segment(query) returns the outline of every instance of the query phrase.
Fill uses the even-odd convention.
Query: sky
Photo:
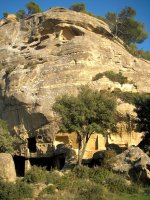
[[[110,11],[118,13],[126,6],[130,6],[135,9],[137,13],[136,18],[138,20],[144,23],[146,27],[146,31],[148,32],[150,36],[150,0],[32,0],[35,2],[39,4],[43,11],[55,6],[59,6],[63,7],[68,8],[73,4],[78,3],[84,3],[86,6],[86,10],[100,16],[105,16],[106,13]],[[0,0],[0,18],[2,18],[2,13],[5,12],[11,13],[15,13],[20,9],[25,9],[25,4],[29,2],[29,0]],[[150,52],[150,37],[149,38],[144,41],[143,43],[138,45],[138,49],[149,50]]]

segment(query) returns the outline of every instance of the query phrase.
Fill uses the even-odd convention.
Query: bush
[[[127,77],[124,77],[121,72],[117,73],[115,73],[112,71],[107,71],[105,72],[96,74],[93,78],[92,80],[94,81],[98,80],[104,76],[105,76],[111,80],[111,81],[121,83],[119,84],[124,84],[128,82]]]
[[[73,170],[74,175],[78,178],[86,179],[89,178],[89,174],[90,168],[89,168],[85,166],[75,166]]]
[[[65,174],[60,175],[59,172],[55,171],[52,171],[48,173],[47,178],[47,183],[51,183],[55,185],[57,189],[62,190],[67,189],[65,188],[69,188],[70,184],[70,180],[74,179],[73,178],[73,175],[70,173],[68,173],[64,175]]]
[[[78,12],[85,12],[86,11],[86,7],[85,4],[81,3],[76,3],[78,4],[74,4],[70,6],[70,9],[75,11]]]
[[[25,174],[24,181],[28,183],[41,183],[39,182],[45,183],[47,180],[47,175],[48,173],[44,168],[40,167],[34,166],[30,169],[32,170],[30,170]]]
[[[145,99],[149,97],[149,94],[145,93],[138,93],[126,92],[122,92],[118,90],[114,90],[113,93],[117,98],[119,98],[125,102],[132,104],[138,104],[136,103],[141,101],[141,99],[145,98]]]
[[[116,154],[114,150],[109,149],[104,152],[104,157],[102,161],[101,165],[107,169],[112,169],[112,167],[116,160]]]
[[[112,71],[106,71],[104,74],[105,76],[111,80],[111,81],[121,83],[119,84],[124,84],[128,82],[127,77],[124,77],[121,72],[117,73],[115,73]]]
[[[56,193],[56,187],[54,185],[50,185],[48,186],[43,190],[42,191],[39,195],[40,198],[41,196],[41,199],[44,194],[49,194],[47,195],[51,194],[52,194],[52,195]]]
[[[106,184],[106,186],[109,190],[110,191],[114,193],[130,193],[128,194],[138,193],[139,191],[139,187],[130,185],[128,185],[127,181],[122,177],[114,174],[114,176],[110,178],[109,176],[106,180],[105,186]]]
[[[94,167],[96,168],[90,169],[89,178],[93,181],[98,184],[105,184],[106,179],[109,177],[113,177],[113,173],[107,169],[106,169],[102,167]]]
[[[101,185],[97,185],[87,181],[87,182],[80,181],[76,184],[78,184],[78,190],[76,194],[77,194],[77,195],[76,199],[79,200],[104,200],[108,199],[106,197],[107,190]]]
[[[16,184],[5,182],[0,182],[0,200],[20,200],[24,198],[28,198],[32,197],[32,187],[29,185],[25,183],[21,182],[19,182]]]
[[[14,147],[13,149],[14,142],[15,142],[13,137],[9,134],[8,129],[7,123],[4,121],[0,119],[0,153],[13,153],[14,151]]]
[[[99,73],[95,75],[92,80],[95,81],[99,80],[100,79],[104,76],[104,73]]]

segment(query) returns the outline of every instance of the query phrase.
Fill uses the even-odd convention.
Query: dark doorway
[[[32,166],[34,165],[42,167],[44,167],[48,170],[50,170],[55,167],[54,166],[53,158],[42,157],[40,158],[30,158],[30,162]]]
[[[59,155],[58,155],[54,157],[53,157],[55,168],[58,168],[56,169],[60,170],[64,167],[65,163],[65,155],[63,154]]]
[[[65,163],[65,159],[64,155],[58,155],[60,156],[50,157],[52,158],[47,157],[35,158],[30,158],[30,162],[32,166],[34,165],[42,167],[44,167],[49,171],[54,168],[56,168],[60,170],[62,169]]]
[[[36,141],[35,137],[31,138],[28,138],[28,146],[30,153],[35,153],[36,151]]]
[[[16,156],[15,154],[14,159],[15,167],[17,176],[22,177],[24,176],[25,168],[25,157],[20,156]]]

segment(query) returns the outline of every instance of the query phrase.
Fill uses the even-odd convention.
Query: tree
[[[143,42],[148,36],[147,32],[145,30],[145,25],[134,18],[136,14],[136,12],[133,8],[129,7],[126,7],[118,14],[112,12],[108,12],[106,15],[106,19],[108,20],[108,23],[113,34],[116,36],[120,37],[126,44],[130,44],[139,43]]]
[[[16,13],[17,20],[18,19],[23,19],[25,15],[26,14],[24,10],[18,10]]]
[[[70,9],[78,12],[85,12],[86,11],[86,7],[84,3],[76,3],[78,4],[74,4],[70,6]]]
[[[42,11],[39,5],[36,3],[32,1],[28,2],[26,5],[26,9],[27,7],[28,13],[29,15],[37,13],[42,12]]]
[[[0,119],[0,153],[6,153],[4,152],[12,153],[14,151],[13,148],[13,141],[14,143],[13,137],[9,134],[7,126],[7,123],[4,121]]]
[[[4,20],[6,17],[7,19],[7,17],[9,13],[8,12],[4,12],[3,15]]]
[[[141,98],[136,101],[136,109],[137,115],[139,120],[138,121],[140,129],[141,132],[142,130],[145,134],[143,141],[139,144],[140,147],[146,151],[149,151],[150,154],[150,95],[146,95],[145,97],[144,94]]]
[[[94,91],[89,88],[85,86],[80,89],[78,96],[76,97],[72,95],[65,95],[60,98],[57,99],[53,107],[54,111],[59,114],[60,118],[61,116],[61,121],[59,125],[60,129],[60,131],[65,132],[76,132],[78,136],[79,152],[78,160],[78,164],[81,165],[81,162],[88,142],[91,136],[94,132],[106,134],[109,131],[115,126],[116,102],[115,98],[109,93],[103,92]]]

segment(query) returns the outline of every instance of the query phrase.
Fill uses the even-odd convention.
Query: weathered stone
[[[6,18],[1,20],[0,21],[0,26],[4,25],[8,23],[17,22],[17,18],[16,15],[12,14],[8,14]]]
[[[16,180],[16,174],[15,167],[13,159],[11,155],[7,153],[0,153],[0,178],[5,181],[10,182],[15,182]]]
[[[65,170],[69,168],[73,165],[77,163],[77,155],[74,149],[71,148],[70,145],[60,144],[58,146],[57,144],[57,149],[55,151],[55,155],[63,155],[63,156],[65,160],[65,162],[63,166],[62,167],[60,161],[58,160],[59,163],[57,163],[61,166],[59,168]]]
[[[142,182],[150,184],[150,157],[146,154],[138,147],[130,147],[129,149],[118,155],[116,157],[117,160],[113,168],[114,171],[117,172],[122,173],[126,175],[132,179],[137,181],[141,180]]]

